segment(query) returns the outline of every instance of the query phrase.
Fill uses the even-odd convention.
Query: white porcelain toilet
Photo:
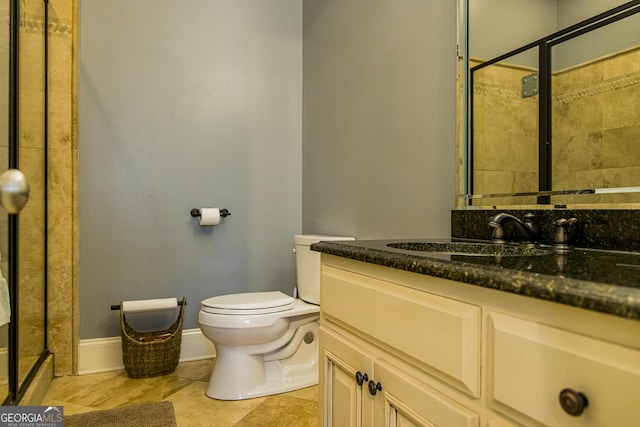
[[[198,320],[203,334],[214,343],[216,350],[216,361],[206,393],[210,397],[222,400],[238,400],[285,392],[318,384],[318,338],[320,291],[320,254],[310,250],[310,245],[319,241],[355,240],[350,237],[343,237],[312,235],[294,235],[296,260],[298,300],[279,291],[230,294],[213,297],[202,301]]]

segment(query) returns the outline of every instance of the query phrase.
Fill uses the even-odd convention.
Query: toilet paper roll
[[[135,313],[153,311],[160,311],[178,308],[178,303],[177,298],[172,298],[151,299],[143,300],[122,301],[121,310],[126,313]]]
[[[209,226],[218,225],[220,221],[220,210],[217,208],[200,208],[200,217],[199,224],[202,226]]]

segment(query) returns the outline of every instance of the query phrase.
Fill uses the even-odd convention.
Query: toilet
[[[280,393],[318,384],[318,338],[320,291],[320,254],[310,250],[310,244],[322,241],[336,241],[355,240],[350,237],[311,235],[294,235],[297,278],[297,299],[278,291],[228,294],[202,300],[198,320],[203,333],[216,347],[216,362],[205,394],[211,398],[223,400],[238,400]]]

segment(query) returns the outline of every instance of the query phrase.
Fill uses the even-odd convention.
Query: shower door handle
[[[0,174],[0,205],[10,214],[17,214],[22,210],[29,200],[30,192],[29,186],[25,176],[22,172],[16,169],[10,169]]]

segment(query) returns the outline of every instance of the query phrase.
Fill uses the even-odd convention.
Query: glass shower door
[[[10,61],[10,0],[0,0],[0,71],[0,116],[0,170],[8,170],[9,146],[9,129],[10,83],[9,79]],[[3,324],[0,328],[0,401],[4,401],[9,394],[8,379],[8,358],[9,324]],[[4,212],[0,212],[0,271],[3,280],[8,277],[8,215]]]
[[[0,286],[0,396],[5,404],[17,404],[46,355],[46,226],[46,174],[47,144],[46,139],[47,77],[47,25],[46,0],[0,0],[0,67],[5,68],[0,74],[0,195]],[[5,303],[7,294],[10,305]],[[10,319],[6,319],[6,313],[10,313]]]

